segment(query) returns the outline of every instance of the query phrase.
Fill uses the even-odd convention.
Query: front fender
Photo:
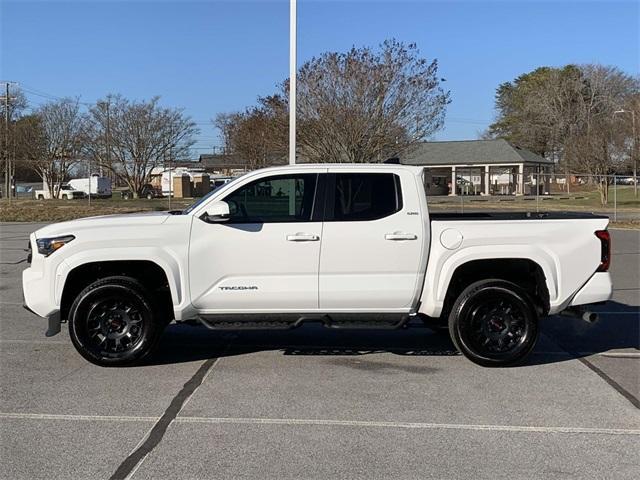
[[[78,267],[91,263],[114,261],[147,261],[155,263],[164,271],[167,278],[174,308],[182,308],[187,298],[186,286],[182,280],[186,275],[184,268],[171,252],[161,247],[137,247],[119,247],[83,250],[65,259],[57,268],[56,273],[54,294],[56,304],[60,305],[65,283],[70,272]]]

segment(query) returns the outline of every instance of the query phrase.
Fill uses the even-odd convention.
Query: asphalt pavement
[[[593,325],[566,316],[544,319],[540,341],[526,365],[504,369],[486,369],[473,364],[457,353],[447,336],[416,324],[398,331],[336,331],[310,325],[292,331],[214,332],[198,327],[172,325],[166,331],[159,350],[144,366],[116,369],[101,368],[88,363],[73,350],[65,325],[61,334],[45,339],[45,322],[22,309],[20,278],[28,235],[38,224],[0,224],[0,479],[76,479],[93,478],[178,479],[475,478],[479,479],[586,478],[640,479],[640,231],[612,230],[614,253],[612,268],[615,290],[612,301],[598,307],[602,319]]]

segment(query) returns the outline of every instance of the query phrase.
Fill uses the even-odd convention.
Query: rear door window
[[[335,185],[333,192],[329,191],[329,197],[324,221],[370,221],[386,217],[402,210],[402,197],[399,177],[391,173],[337,173],[335,177]]]

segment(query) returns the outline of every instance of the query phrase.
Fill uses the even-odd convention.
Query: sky
[[[202,129],[192,154],[209,153],[221,140],[210,120],[219,112],[238,111],[254,104],[257,97],[275,92],[278,84],[288,77],[289,33],[289,1],[78,0],[70,2],[54,0],[0,0],[0,81],[18,81],[33,107],[56,97],[80,97],[82,102],[92,103],[110,93],[119,93],[131,99],[146,99],[159,94],[163,105],[182,108]],[[451,95],[444,128],[434,136],[435,140],[475,139],[494,119],[494,96],[497,85],[541,66],[560,66],[569,63],[599,63],[615,66],[635,76],[640,72],[640,1],[466,1],[376,1],[298,0],[298,64],[327,51],[345,51],[354,46],[376,46],[389,37],[417,44],[424,59],[438,59],[439,73]]]

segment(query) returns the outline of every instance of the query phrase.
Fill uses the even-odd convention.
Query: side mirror
[[[228,220],[230,216],[230,211],[228,203],[223,201],[216,201],[209,206],[207,210],[200,218],[202,220],[208,223],[215,223],[224,222]]]

